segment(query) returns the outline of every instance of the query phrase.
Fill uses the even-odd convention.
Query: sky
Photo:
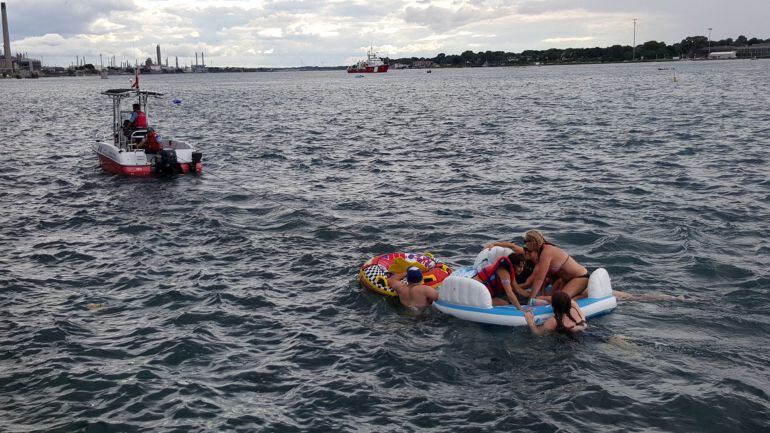
[[[155,44],[161,45],[162,58],[173,65],[177,56],[181,65],[194,63],[195,52],[203,52],[208,66],[284,67],[349,65],[364,57],[370,45],[383,57],[433,57],[439,53],[458,54],[466,50],[519,52],[530,49],[632,45],[636,17],[636,43],[654,40],[675,43],[687,36],[711,34],[713,40],[740,36],[770,38],[769,0],[736,0],[728,3],[711,0],[419,0],[82,0],[6,0],[12,52],[25,52],[49,65],[69,66],[77,57],[85,57],[87,63],[99,64],[99,55],[133,63],[156,57]]]

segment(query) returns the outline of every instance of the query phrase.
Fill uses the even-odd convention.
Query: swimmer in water
[[[409,267],[406,273],[393,274],[388,280],[390,287],[396,291],[402,304],[407,307],[421,308],[430,306],[434,301],[438,300],[439,296],[438,292],[433,288],[423,284],[423,275],[421,270],[416,267]],[[406,284],[401,280],[406,276]]]
[[[525,311],[525,318],[533,334],[540,336],[549,332],[554,332],[566,334],[570,334],[585,330],[588,326],[585,320],[585,316],[575,301],[564,291],[557,291],[551,298],[554,316],[548,318],[543,324],[539,326],[535,323],[534,314],[530,311]]]

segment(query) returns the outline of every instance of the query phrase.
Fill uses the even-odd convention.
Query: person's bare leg
[[[502,306],[511,305],[505,299],[494,297],[493,299],[492,297],[492,302],[493,306]]]
[[[573,298],[577,297],[585,292],[588,284],[588,277],[582,277],[580,278],[574,278],[567,282],[564,286],[562,290]]]
[[[659,301],[684,301],[687,299],[682,296],[674,296],[662,294],[634,294],[617,290],[613,290],[613,296],[620,300],[639,301],[650,301],[654,302]]]

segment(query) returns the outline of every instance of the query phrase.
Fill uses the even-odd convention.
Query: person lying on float
[[[494,306],[503,306],[513,304],[516,308],[521,309],[521,304],[517,296],[527,299],[530,294],[519,285],[516,280],[516,276],[521,274],[524,269],[525,260],[524,255],[514,252],[506,256],[500,257],[488,265],[480,269],[474,279],[484,284],[489,291],[492,298],[492,302]],[[507,297],[507,301],[503,297]]]

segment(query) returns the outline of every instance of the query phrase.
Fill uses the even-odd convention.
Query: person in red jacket
[[[134,130],[139,129],[147,129],[147,118],[145,113],[141,111],[141,107],[139,103],[135,103],[133,106],[133,111],[129,119],[129,124]]]
[[[141,107],[139,103],[135,103],[133,106],[133,111],[129,119],[124,122],[123,127],[123,132],[126,137],[130,137],[133,132],[139,129],[147,129],[147,118],[145,113],[141,111]]]
[[[500,257],[492,263],[479,270],[478,273],[474,278],[484,284],[489,291],[492,298],[493,305],[499,306],[512,304],[521,310],[521,304],[516,295],[527,298],[529,294],[520,287],[516,282],[516,276],[524,271],[524,263],[525,259],[523,255],[515,252],[507,256]],[[507,297],[508,301],[502,298]]]
[[[162,139],[160,135],[155,132],[153,128],[148,128],[148,131],[144,138],[141,142],[137,144],[136,148],[143,148],[145,151],[145,153],[151,154],[157,153],[163,150],[162,145]]]

